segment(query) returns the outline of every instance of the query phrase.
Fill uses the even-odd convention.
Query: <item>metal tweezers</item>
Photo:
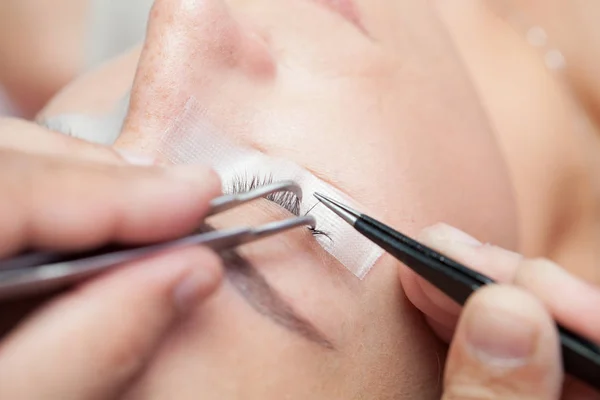
[[[313,216],[301,216],[253,227],[243,227],[193,234],[170,241],[138,246],[126,246],[111,245],[85,252],[70,253],[28,252],[7,260],[0,260],[0,302],[48,293],[80,281],[124,263],[141,259],[166,250],[195,245],[203,245],[218,251],[232,248],[302,226],[315,227],[316,222]],[[213,200],[207,217],[218,214],[259,198],[264,198],[277,192],[290,192],[302,200],[302,190],[294,181],[283,181],[263,186],[247,193],[224,195]]]

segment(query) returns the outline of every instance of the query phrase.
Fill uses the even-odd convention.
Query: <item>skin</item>
[[[576,250],[554,227],[573,226],[575,236],[591,240],[578,215],[572,221],[567,212],[580,197],[590,203],[592,168],[578,159],[576,150],[557,158],[558,149],[584,149],[561,129],[562,115],[546,107],[529,114],[527,133],[520,137],[500,121],[519,121],[524,110],[502,107],[503,92],[491,84],[496,77],[475,54],[454,29],[450,31],[468,65],[465,70],[446,28],[451,25],[450,14],[421,1],[358,1],[364,31],[322,6],[308,2],[189,1],[163,0],[156,2],[143,51],[127,55],[72,85],[51,103],[42,116],[71,112],[101,113],[111,108],[133,82],[130,109],[118,147],[159,156],[159,136],[179,115],[190,95],[200,101],[207,119],[232,140],[270,155],[290,159],[347,193],[362,205],[362,209],[414,236],[423,226],[444,220],[485,241],[530,253],[555,251],[575,259]],[[300,230],[245,247],[240,251],[300,316],[310,321],[333,345],[333,350],[317,344],[257,313],[230,279],[207,304],[197,308],[187,323],[173,330],[146,371],[129,391],[128,398],[161,398],[177,392],[179,398],[230,398],[351,399],[440,398],[439,369],[445,352],[414,307],[416,282],[405,272],[399,285],[397,262],[383,256],[366,279],[360,283],[318,247],[308,233]],[[212,220],[216,227],[265,222],[288,215],[275,204],[258,202]],[[532,96],[529,106],[549,97],[536,80],[514,85]],[[529,49],[520,73],[548,77]],[[510,39],[506,29],[484,33],[489,40],[500,31],[511,47],[524,39]],[[550,160],[559,172],[554,180],[546,170],[528,165],[546,165]],[[534,150],[526,158],[522,155],[523,137],[533,141]],[[548,126],[556,127],[557,145],[544,134]],[[592,207],[584,207],[582,213],[596,222]],[[582,180],[565,182],[575,170]],[[478,92],[486,108],[479,108]],[[591,271],[584,262],[581,274]],[[493,125],[488,124],[484,111],[489,114]],[[556,101],[567,99],[556,92]]]

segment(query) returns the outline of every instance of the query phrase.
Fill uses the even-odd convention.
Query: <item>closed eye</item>
[[[272,175],[265,175],[263,176],[255,174],[250,175],[246,174],[238,174],[233,177],[230,182],[225,182],[224,193],[229,194],[244,193],[263,186],[274,183],[274,179]],[[266,199],[278,205],[296,216],[300,216],[301,205],[302,201],[294,192],[277,192],[267,196]],[[331,238],[326,232],[314,227],[307,227],[313,236],[324,236],[331,240]],[[310,213],[310,208],[306,214]],[[319,203],[317,201],[315,205]]]
[[[265,176],[244,174],[244,175],[239,174],[233,177],[233,179],[226,185],[224,190],[226,194],[231,194],[242,193],[250,191],[260,187],[272,184],[274,180],[272,175]],[[295,193],[289,192],[277,192],[267,196],[266,199],[277,204],[291,213],[296,216],[300,216],[300,211],[301,201]]]

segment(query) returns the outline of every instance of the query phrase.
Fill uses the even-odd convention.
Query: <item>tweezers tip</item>
[[[344,220],[353,226],[362,215],[362,214],[355,210],[329,197],[316,192],[313,194],[315,198],[332,211]]]
[[[305,216],[297,217],[289,219],[273,222],[254,228],[253,229],[253,237],[256,239],[269,236],[287,231],[291,229],[303,226],[310,226],[313,230],[316,226],[316,220],[314,216],[305,215]]]
[[[327,197],[317,192],[315,192],[314,191],[313,196],[316,198],[320,201],[325,200],[323,199],[327,199]]]

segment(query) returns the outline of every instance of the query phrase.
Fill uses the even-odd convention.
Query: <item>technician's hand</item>
[[[439,291],[407,269],[402,270],[401,277],[407,296],[425,315],[429,323],[442,339],[451,342],[445,370],[443,399],[537,399],[541,400],[572,399],[600,399],[600,394],[572,379],[563,380],[558,335],[551,315],[565,326],[600,344],[600,290],[576,278],[552,262],[545,260],[527,260],[517,254],[489,245],[484,245],[466,234],[446,225],[438,225],[424,230],[419,239],[425,244],[501,282],[512,284],[500,284],[477,291],[462,309]]]
[[[50,301],[0,341],[0,399],[113,399],[139,373],[164,335],[187,311],[214,291],[220,281],[221,269],[218,257],[209,250],[196,247],[168,253],[140,262],[130,264],[95,279],[70,292]],[[26,154],[5,148],[19,145],[6,145],[6,132],[0,131],[0,259],[30,246],[59,250],[81,249],[111,241],[137,243],[169,238],[192,231],[208,209],[209,201],[220,192],[220,183],[215,174],[203,167],[136,167],[123,164],[116,153],[75,141],[66,144],[65,153],[73,158]],[[52,142],[49,147],[36,149],[43,153],[61,154],[60,143]],[[85,161],[86,158],[109,161],[105,163]],[[0,303],[0,321],[6,311]]]

